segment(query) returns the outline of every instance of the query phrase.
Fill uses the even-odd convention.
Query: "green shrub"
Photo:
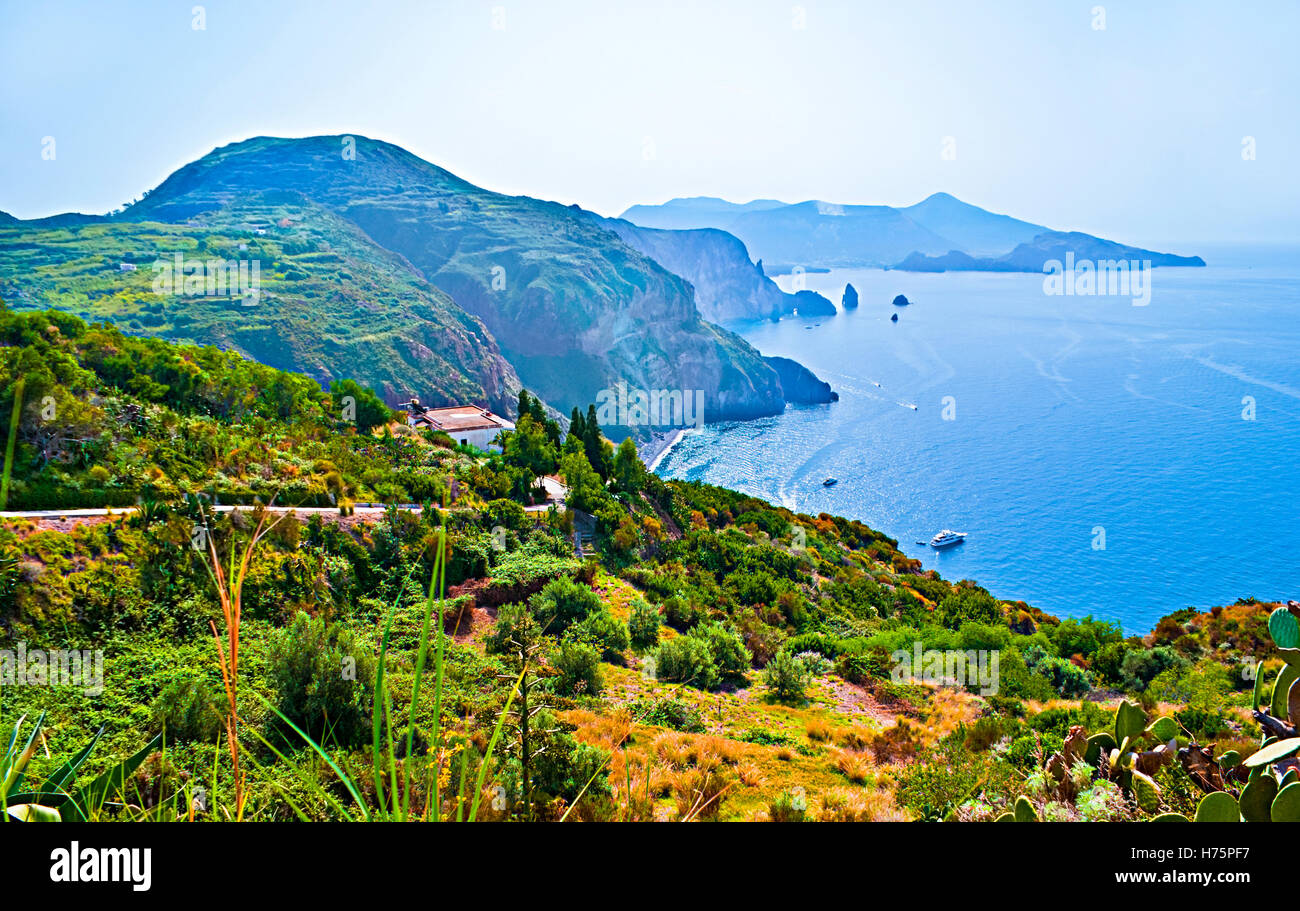
[[[804,699],[806,687],[810,681],[811,675],[805,665],[790,654],[789,649],[781,649],[763,671],[763,681],[772,694],[778,701],[790,703],[800,702]]]
[[[1048,657],[1039,662],[1034,672],[1045,678],[1059,694],[1067,698],[1080,698],[1091,690],[1091,683],[1087,674],[1083,669],[1067,660],[1056,657]]]
[[[787,791],[783,791],[769,802],[769,819],[774,822],[803,822],[806,816],[806,799],[802,792],[794,793]]]
[[[589,615],[601,610],[603,606],[598,595],[589,587],[569,578],[561,578],[550,582],[536,595],[529,600],[529,608],[545,633],[557,636],[563,635],[570,626],[583,620]]]
[[[554,691],[565,696],[592,695],[599,694],[603,688],[603,677],[600,667],[600,657],[595,647],[585,642],[567,638],[560,645],[553,658],[552,664],[558,674],[553,680]]]
[[[498,655],[506,654],[515,631],[525,619],[526,608],[519,604],[509,604],[501,607],[498,611],[496,622],[484,637],[484,648],[487,654]]]
[[[1121,668],[1121,674],[1126,690],[1138,692],[1142,691],[1160,674],[1172,668],[1185,668],[1191,663],[1168,646],[1161,646],[1156,648],[1130,651],[1125,655]]]
[[[186,677],[171,679],[163,688],[153,704],[152,711],[155,723],[165,727],[167,741],[182,740],[204,742],[212,742],[224,727],[225,705],[204,680]]]
[[[667,624],[681,631],[688,630],[701,620],[701,611],[695,604],[683,597],[675,595],[664,600],[662,605],[664,619]]]
[[[978,761],[974,754],[959,744],[946,741],[938,747],[922,755],[898,772],[896,798],[901,806],[911,809],[924,820],[942,820],[981,786],[994,790],[986,777],[987,766]]]
[[[699,709],[687,702],[674,698],[636,700],[628,705],[634,718],[647,725],[659,726],[690,733],[703,733],[706,729],[705,722]]]
[[[789,745],[792,741],[789,736],[779,732],[774,732],[759,728],[750,728],[738,735],[736,739],[745,742],[762,746],[780,746]]]
[[[846,680],[860,685],[876,680],[890,680],[892,667],[887,656],[872,651],[862,654],[842,655],[837,661],[836,672]]]
[[[570,627],[567,636],[587,643],[598,649],[603,660],[611,662],[622,662],[622,652],[629,647],[629,638],[628,627],[620,621],[606,608],[602,605],[600,609],[590,614],[584,619]]]
[[[374,677],[374,660],[369,651],[361,647],[353,632],[340,624],[327,624],[324,619],[299,612],[290,625],[272,635],[268,650],[269,675],[279,694],[279,710],[290,720],[316,739],[326,739],[344,745],[354,744],[366,728]]]
[[[789,640],[788,644],[792,652],[796,654],[810,651],[819,653],[828,659],[834,660],[840,656],[843,650],[841,643],[837,638],[820,632],[804,633],[793,637]]]
[[[645,651],[653,648],[658,644],[661,621],[659,611],[653,606],[647,602],[639,600],[633,607],[628,624],[628,631],[631,646],[639,651]]]
[[[1132,649],[1126,642],[1109,642],[1101,646],[1092,658],[1090,666],[1095,676],[1100,680],[1113,685],[1122,686],[1124,682],[1122,667],[1126,657]]]
[[[733,629],[717,621],[698,624],[687,636],[703,641],[708,650],[714,665],[722,679],[734,679],[742,677],[750,669],[751,657],[739,634]]]
[[[689,636],[677,636],[660,644],[654,655],[655,671],[658,679],[671,682],[688,683],[703,689],[711,689],[717,685],[720,678],[707,645],[703,640]]]
[[[965,729],[964,741],[967,748],[974,752],[982,752],[990,748],[1008,734],[1015,726],[1015,722],[996,716],[980,717]]]
[[[797,652],[794,659],[804,666],[812,677],[827,675],[834,667],[833,663],[819,652],[813,651]]]

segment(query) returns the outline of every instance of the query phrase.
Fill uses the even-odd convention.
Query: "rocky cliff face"
[[[751,259],[742,241],[727,232],[715,229],[669,230],[639,227],[623,219],[602,219],[603,225],[616,234],[626,243],[690,282],[694,288],[696,306],[701,316],[711,322],[776,319],[791,312],[794,306],[793,296],[786,294]]]
[[[764,360],[775,369],[780,377],[787,400],[792,403],[801,404],[818,404],[838,401],[839,395],[831,389],[830,384],[820,380],[809,370],[797,362],[787,358],[772,356]]]

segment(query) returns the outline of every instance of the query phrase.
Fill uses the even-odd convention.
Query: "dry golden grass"
[[[666,732],[657,736],[652,743],[651,748],[655,755],[670,769],[686,769],[694,762],[688,736],[671,732]]]
[[[893,726],[885,729],[871,740],[870,749],[876,761],[882,763],[894,763],[910,761],[923,745],[923,733],[919,727],[901,716]]]
[[[677,812],[677,818],[681,821],[692,821],[698,819],[715,819],[720,815],[725,797],[734,785],[734,780],[721,770],[706,771],[696,768],[679,773],[673,778],[673,797]]]
[[[841,734],[839,741],[844,748],[855,752],[862,752],[868,749],[873,735],[865,729],[853,728]]]
[[[939,687],[932,691],[929,702],[929,713],[922,731],[921,741],[927,746],[931,746],[957,730],[960,725],[973,723],[980,713],[981,705],[974,696],[962,690],[944,687]]]
[[[812,718],[807,721],[805,727],[806,734],[810,741],[817,742],[826,742],[833,739],[834,731],[832,727],[826,720],[819,718]]]
[[[739,782],[747,787],[760,787],[766,783],[766,778],[763,774],[760,766],[755,762],[748,760],[744,760],[737,765],[736,769]]]
[[[670,769],[661,765],[653,765],[651,771],[650,786],[652,794],[658,797],[665,797],[671,795],[676,774]]]
[[[834,788],[822,795],[818,807],[812,815],[817,822],[863,822],[908,821],[908,814],[896,806],[892,792],[883,789],[863,790],[847,788]]]
[[[839,751],[835,758],[834,765],[836,769],[850,781],[856,784],[864,784],[870,779],[872,772],[872,766],[865,754],[845,751]]]
[[[580,741],[600,746],[610,751],[617,750],[626,742],[631,732],[632,722],[630,714],[626,709],[621,707],[609,715],[599,715],[586,709],[573,709],[561,713],[561,719],[576,726],[575,737]]]
[[[697,757],[707,757],[710,762],[718,761],[731,765],[737,764],[743,757],[743,746],[737,742],[715,735],[696,735],[692,747]]]
[[[777,748],[775,758],[782,762],[792,762],[795,757],[794,751],[791,748],[784,746]]]

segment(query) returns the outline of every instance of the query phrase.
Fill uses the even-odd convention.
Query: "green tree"
[[[575,406],[572,411],[570,419],[570,427],[564,443],[564,449],[566,453],[577,451],[585,451],[584,437],[585,433],[585,422],[580,410]]]
[[[570,627],[568,635],[576,640],[587,642],[600,651],[602,660],[613,663],[622,662],[622,652],[628,648],[630,643],[627,625],[617,619],[603,604],[600,609],[594,611],[582,620]]]
[[[554,682],[556,692],[562,695],[570,696],[599,694],[603,688],[603,677],[600,667],[600,654],[594,646],[586,642],[566,637],[561,644],[552,661],[553,666],[559,673]]]
[[[367,433],[376,426],[385,425],[393,419],[393,413],[374,392],[351,379],[334,380],[330,386],[330,392],[334,402],[335,413],[346,421],[354,409],[355,425],[359,433]]]
[[[527,471],[531,479],[530,486],[536,486],[536,479],[555,470],[556,466],[556,453],[542,426],[536,422],[531,415],[524,415],[517,423],[515,429],[507,434],[503,451],[504,456],[508,462]]]
[[[653,656],[657,679],[673,682],[687,683],[702,689],[711,689],[719,683],[719,675],[706,642],[699,638],[688,636],[678,636],[661,643]]]
[[[602,479],[608,479],[610,475],[609,457],[605,440],[599,424],[595,404],[590,404],[583,425],[583,433],[584,451],[588,462]]]
[[[594,471],[583,452],[576,452],[564,456],[561,462],[561,471],[568,489],[567,503],[573,508],[594,514],[608,498],[604,483],[598,473]]]
[[[543,403],[538,397],[530,395],[527,390],[521,388],[518,401],[518,417],[523,418],[526,414],[542,430],[551,446],[558,449],[561,444],[561,433],[559,423],[548,416]]]
[[[598,595],[588,587],[565,576],[549,583],[529,600],[529,611],[547,634],[561,636],[573,625],[586,619],[589,615],[601,611],[604,607]]]
[[[638,454],[635,444],[629,436],[620,443],[613,461],[613,478],[619,489],[628,494],[636,494],[643,488],[645,481],[645,468]]]

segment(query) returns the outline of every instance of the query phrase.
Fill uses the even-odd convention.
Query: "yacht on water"
[[[937,548],[941,548],[961,543],[968,533],[952,531],[948,529],[944,529],[933,537],[929,542],[930,546]]]
[[[832,477],[828,477],[822,482],[824,487],[829,487],[833,486],[838,483],[838,479]]]

